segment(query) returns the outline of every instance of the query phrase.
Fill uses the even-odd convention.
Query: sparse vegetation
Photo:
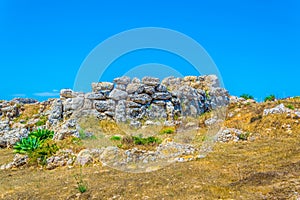
[[[247,94],[244,94],[240,95],[240,97],[246,99],[244,100],[253,99],[255,98],[251,95]]]
[[[158,138],[152,136],[145,138],[144,138],[141,136],[133,136],[133,141],[135,145],[149,145],[160,144],[162,141]]]
[[[160,130],[160,134],[172,134],[176,132],[176,128],[174,127],[164,127]]]
[[[248,140],[248,138],[250,135],[250,133],[248,132],[244,133],[242,133],[238,135],[238,138],[241,140],[245,140],[243,141]]]
[[[132,199],[147,196],[151,199],[249,199],[299,199],[299,192],[300,162],[300,126],[299,119],[289,118],[284,114],[278,114],[263,116],[263,109],[275,107],[279,102],[271,102],[252,105],[230,105],[227,110],[235,114],[231,117],[226,119],[224,123],[226,127],[240,129],[244,131],[239,137],[243,142],[216,143],[212,152],[207,156],[196,161],[185,163],[175,163],[152,173],[143,173],[131,174],[118,171],[97,163],[84,168],[84,176],[81,171],[74,180],[73,176],[78,172],[78,167],[71,168],[61,167],[54,170],[40,170],[31,167],[20,170],[0,170],[0,198],[7,199],[34,199],[38,198],[47,199],[55,198],[70,199],[109,198],[113,197],[127,199]],[[78,153],[83,148],[82,143],[85,141],[71,137],[61,141],[45,140],[41,146],[30,153],[30,159],[42,165],[49,156],[48,152],[54,152],[58,149],[69,148]],[[116,141],[120,148],[125,148],[127,144],[140,148],[144,145],[136,144],[137,141],[146,140],[150,137],[136,136],[138,140],[131,136],[120,135],[121,139]],[[281,101],[286,107],[292,106],[298,110],[300,103],[300,97]],[[1,160],[0,164],[7,163],[13,159],[13,155],[9,154],[7,149],[1,149],[0,154]],[[281,127],[285,124],[290,124],[292,128],[292,133]],[[172,138],[174,134],[166,133],[155,139],[167,137]],[[109,133],[108,139],[119,135]],[[201,116],[201,119],[210,118],[209,114]],[[137,142],[150,145],[158,143]],[[205,140],[205,136],[201,135],[200,139]],[[200,128],[200,132],[206,128]],[[94,126],[100,127],[99,123]]]
[[[74,175],[75,181],[76,179],[77,188],[80,193],[85,193],[87,190],[87,186],[85,182],[83,180],[82,167],[80,167],[80,173],[76,175]]]
[[[250,122],[251,123],[256,122],[254,121],[261,120],[262,119],[262,115],[258,115],[258,116],[251,117]]]
[[[292,110],[296,109],[295,108],[292,104],[288,104],[287,106],[286,104],[286,107]]]
[[[47,116],[41,116],[39,120],[36,124],[36,126],[41,126],[45,125],[48,119]]]
[[[59,146],[52,140],[48,139],[37,148],[33,151],[28,152],[28,155],[30,159],[30,163],[33,164],[39,164],[44,165],[48,162],[46,162],[47,158],[51,157],[53,155],[59,150]]]
[[[266,102],[271,101],[275,101],[276,99],[275,95],[272,94],[270,95],[266,97],[265,97],[264,101]]]
[[[115,141],[121,141],[122,138],[119,136],[115,135],[111,137],[110,140]]]

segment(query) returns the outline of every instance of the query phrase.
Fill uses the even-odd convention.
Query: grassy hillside
[[[281,103],[292,109],[300,109],[300,98],[294,98],[274,102],[260,103],[233,104],[229,106],[227,119],[224,124],[226,127],[240,129],[250,133],[251,140],[224,143],[218,142],[214,147],[214,151],[209,154],[205,158],[190,162],[172,164],[162,169],[149,173],[139,173],[135,174],[118,171],[97,163],[82,168],[76,167],[71,168],[63,167],[52,170],[46,170],[33,167],[26,167],[22,169],[6,170],[0,170],[0,198],[5,199],[296,199],[300,199],[300,119],[287,114],[274,114],[263,117],[263,109],[272,108]],[[1,149],[0,154],[0,164],[10,161],[13,157],[11,149]],[[82,194],[77,190],[76,174],[81,179],[88,190]]]

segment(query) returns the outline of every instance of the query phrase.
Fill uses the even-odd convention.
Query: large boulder
[[[97,111],[101,112],[110,111],[114,111],[115,109],[115,101],[114,101],[110,99],[108,100],[103,100],[95,101],[95,107]]]
[[[98,93],[102,91],[109,91],[113,90],[114,86],[114,84],[110,82],[98,82],[96,83],[92,83],[92,91],[96,93]]]
[[[127,98],[128,94],[128,93],[122,90],[116,89],[115,89],[110,93],[109,98],[110,98],[116,101],[123,100],[125,100]]]
[[[129,99],[132,101],[136,103],[143,104],[143,105],[146,104],[150,103],[152,99],[152,97],[147,94],[146,94],[142,93],[144,94],[137,94],[129,95]]]
[[[139,94],[143,92],[144,90],[144,85],[139,83],[130,83],[132,84],[128,84],[126,90],[126,91],[128,94],[132,94],[136,93]]]
[[[142,83],[149,86],[155,86],[155,87],[159,85],[160,81],[159,78],[156,78],[147,76],[143,78],[142,79]]]

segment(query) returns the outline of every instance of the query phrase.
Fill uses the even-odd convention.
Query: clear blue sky
[[[0,99],[11,99],[17,96],[32,97],[42,100],[56,94],[62,88],[73,88],[74,79],[81,64],[90,51],[110,36],[129,29],[141,27],[163,27],[179,31],[193,38],[203,46],[213,59],[220,71],[226,87],[233,96],[245,93],[251,94],[259,100],[269,94],[274,94],[280,97],[300,95],[300,1],[296,0],[279,1],[273,0],[245,0],[209,1],[195,0],[191,1],[167,0],[163,1],[159,0],[119,1],[112,0],[108,1],[93,0],[47,1],[29,0],[25,1],[3,0],[0,3],[0,60],[1,72]],[[129,65],[139,58],[139,64],[153,62],[177,65],[172,56],[157,52],[146,51],[126,56],[114,64]],[[117,74],[118,70],[111,67],[105,77],[109,82]]]

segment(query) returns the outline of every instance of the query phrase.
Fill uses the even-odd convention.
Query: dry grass
[[[16,121],[24,120],[27,121],[30,119],[34,118],[34,115],[38,114],[40,107],[40,105],[36,104],[25,104],[21,109],[22,113],[17,119],[16,117]]]
[[[134,174],[119,171],[100,165],[88,166],[83,168],[83,179],[87,184],[87,192],[79,194],[74,176],[79,173],[80,168],[60,168],[50,171],[34,168],[27,168],[16,170],[0,171],[0,198],[5,199],[295,199],[300,198],[300,128],[297,119],[287,118],[285,114],[258,117],[262,114],[264,108],[270,108],[275,106],[280,102],[270,102],[261,104],[241,105],[233,105],[229,106],[229,112],[235,112],[234,116],[225,121],[225,126],[242,129],[251,132],[255,137],[255,141],[249,141],[222,143],[216,143],[213,151],[206,157],[197,161],[185,163],[176,163],[154,172]],[[0,150],[1,164],[13,156],[8,150]],[[290,104],[299,109],[300,99],[282,101],[285,104]],[[291,124],[291,130],[286,129],[285,124]],[[199,134],[204,133],[206,129],[200,129]]]

